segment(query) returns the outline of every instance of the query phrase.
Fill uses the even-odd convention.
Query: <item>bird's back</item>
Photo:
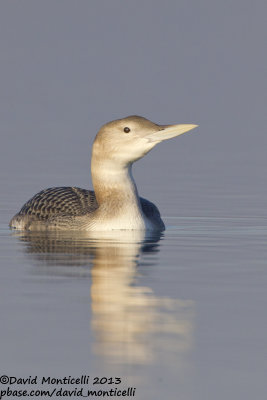
[[[10,223],[10,226],[15,228],[24,229],[28,226],[21,226],[21,225],[34,221],[47,222],[55,217],[62,216],[80,216],[95,211],[98,207],[94,192],[76,187],[56,187],[54,188],[49,188],[41,191],[35,195],[28,201],[23,206],[19,212],[13,217]],[[23,220],[26,220],[24,224]]]

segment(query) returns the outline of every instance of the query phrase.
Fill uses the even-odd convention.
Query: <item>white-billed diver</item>
[[[119,230],[164,230],[165,226],[155,205],[146,199],[139,197],[136,185],[132,175],[132,164],[144,156],[160,142],[180,135],[198,126],[191,124],[159,125],[139,116],[130,116],[123,119],[113,121],[106,124],[100,129],[93,143],[91,165],[91,172],[94,191],[87,190],[74,187],[57,187],[44,190],[32,197],[10,221],[10,227],[23,230],[69,230],[92,231]]]

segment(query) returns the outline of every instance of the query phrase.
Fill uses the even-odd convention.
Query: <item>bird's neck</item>
[[[120,165],[111,160],[104,160],[93,155],[91,165],[92,180],[95,192],[96,199],[98,203],[99,207],[103,208],[107,207],[111,209],[119,209],[123,212],[124,208],[131,208],[133,212],[140,212],[140,202],[137,188],[132,175],[132,165]]]

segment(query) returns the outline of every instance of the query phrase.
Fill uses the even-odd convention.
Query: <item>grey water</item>
[[[1,370],[10,376],[79,376],[83,374],[104,377],[120,376],[125,386],[136,386],[136,398],[146,399],[175,398],[175,392],[183,399],[216,398],[248,398],[253,395],[264,393],[266,368],[267,328],[266,308],[267,294],[266,247],[267,219],[259,216],[179,216],[176,208],[167,207],[170,216],[164,218],[168,228],[162,236],[144,238],[138,233],[116,233],[90,238],[80,235],[51,235],[12,233],[4,223],[1,227],[1,303]],[[7,197],[0,214],[3,219],[10,213],[14,202]],[[175,191],[172,195],[180,197]]]
[[[121,378],[122,382],[117,389],[135,388],[135,398],[139,400],[178,399],[191,400],[264,398],[266,394],[267,352],[267,180],[266,90],[265,63],[266,5],[260,2],[176,1],[123,4],[119,1],[78,3],[68,1],[26,2],[2,2],[0,16],[1,75],[0,114],[1,149],[0,166],[1,193],[0,216],[0,375],[23,377],[73,377],[90,376],[90,385],[55,385],[69,389],[108,389],[117,385],[93,384],[93,377]],[[139,232],[121,232],[90,236],[81,233],[47,234],[10,231],[8,221],[32,195],[47,187],[67,185],[90,188],[90,151],[96,131],[104,122],[131,114],[142,115],[158,123],[197,123],[199,128],[178,138],[162,143],[134,166],[134,175],[140,195],[156,203],[166,224],[166,231],[159,235],[143,235]],[[49,388],[38,381],[37,385],[24,385],[25,389]],[[8,386],[0,384],[0,391]]]

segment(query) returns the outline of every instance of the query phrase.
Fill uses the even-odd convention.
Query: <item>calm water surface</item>
[[[1,211],[2,222],[1,229],[0,309],[1,315],[1,359],[5,361],[3,373],[20,376],[79,376],[83,374],[93,376],[120,376],[124,387],[136,387],[136,399],[223,399],[227,398],[244,399],[256,398],[265,391],[267,354],[266,288],[267,284],[266,249],[267,219],[259,216],[218,217],[212,216],[165,216],[167,229],[164,234],[144,237],[141,233],[125,232],[92,236],[79,234],[31,234],[12,232],[7,227],[8,219],[17,208],[17,200],[6,193]]]

